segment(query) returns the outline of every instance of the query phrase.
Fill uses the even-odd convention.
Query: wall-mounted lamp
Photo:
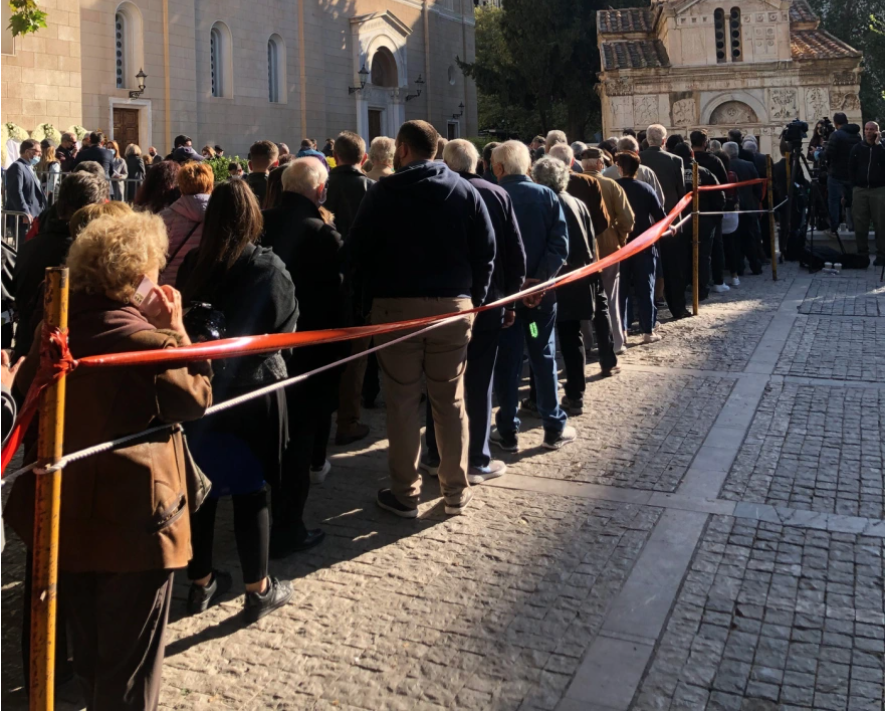
[[[464,108],[465,108],[463,103],[462,101],[459,105],[460,112],[452,115],[453,120],[454,119],[458,119],[462,116],[464,112]]]
[[[129,92],[129,98],[136,99],[140,97],[144,92],[146,88],[146,81],[147,76],[141,68],[136,77],[138,80],[138,91],[134,90]]]
[[[420,97],[422,92],[422,88],[425,83],[420,74],[415,83],[417,85],[417,89],[415,94],[407,94],[405,98],[406,103],[412,99]]]
[[[364,63],[363,65],[359,72],[358,72],[360,80],[360,87],[348,87],[348,91],[350,95],[351,94],[362,91],[366,85],[369,73]]]

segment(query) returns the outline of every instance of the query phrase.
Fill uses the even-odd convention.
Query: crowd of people
[[[72,636],[73,664],[92,708],[154,708],[158,699],[165,630],[171,603],[172,570],[186,567],[190,586],[186,611],[198,615],[233,587],[232,576],[213,566],[214,527],[219,497],[231,496],[248,621],[257,620],[290,600],[291,585],[269,574],[270,562],[321,544],[325,533],[307,525],[309,487],[323,483],[332,469],[327,453],[335,418],[335,443],[346,446],[370,435],[361,410],[375,404],[380,377],[386,410],[390,486],[377,491],[377,506],[402,518],[417,518],[422,472],[438,479],[446,515],[468,510],[475,486],[505,474],[507,465],[491,451],[517,452],[524,417],[541,420],[544,450],[557,450],[580,437],[570,418],[583,414],[588,356],[584,325],[591,324],[601,377],[616,376],[632,332],[642,346],[660,341],[658,308],[665,303],[673,320],[688,317],[685,292],[691,283],[691,231],[671,229],[654,245],[588,278],[508,302],[508,296],[616,253],[671,211],[691,186],[693,162],[702,185],[721,185],[765,176],[766,161],[755,139],[733,130],[721,146],[701,130],[672,137],[658,124],[589,146],[554,130],[527,145],[515,139],[478,148],[464,139],[445,141],[427,121],[407,121],[394,138],[376,137],[368,147],[359,135],[345,130],[321,149],[306,138],[294,156],[285,144],[259,140],[249,150],[248,171],[231,161],[228,179],[218,183],[205,159],[223,157],[221,146],[206,146],[197,154],[189,137],[179,135],[169,156],[118,145],[94,131],[80,147],[68,133],[57,149],[26,140],[11,175],[33,234],[20,249],[12,283],[19,318],[12,358],[3,367],[19,369],[13,385],[19,397],[27,391],[39,364],[44,270],[65,264],[70,268],[70,348],[74,357],[138,350],[167,349],[219,338],[330,329],[452,314],[442,325],[402,339],[402,332],[344,342],[208,362],[76,371],[69,377],[65,442],[69,450],[143,430],[155,422],[187,423],[162,435],[72,464],[65,470],[59,567],[61,610]],[[762,185],[703,192],[700,226],[700,299],[727,292],[770,259],[767,219],[734,210],[760,210]],[[203,420],[207,406],[363,353],[372,344],[387,347]],[[6,518],[26,543],[31,543],[33,476],[16,480]],[[49,156],[67,176],[50,187],[57,197],[49,202],[30,168]],[[198,468],[212,481],[211,494],[198,506],[188,498],[188,482]],[[874,140],[866,152],[851,152],[852,171],[880,160],[881,146]],[[869,170],[868,201],[875,204],[881,173]],[[531,384],[529,398],[518,400],[526,360]],[[560,398],[557,349],[564,364],[564,395]],[[139,176],[142,184],[130,194],[125,177]]]

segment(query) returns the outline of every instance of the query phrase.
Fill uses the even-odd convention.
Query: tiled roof
[[[812,30],[795,30],[791,31],[791,51],[793,60],[838,58],[845,57],[859,57],[862,53],[823,30],[818,29]]]
[[[790,11],[790,19],[791,23],[816,23],[820,20],[813,11],[806,0],[792,0]]]
[[[659,40],[621,40],[604,42],[602,45],[604,70],[655,68],[669,66],[669,60],[663,45]]]
[[[599,10],[597,21],[599,34],[644,33],[650,33],[653,29],[653,20],[651,10],[644,8],[629,8],[614,10]]]

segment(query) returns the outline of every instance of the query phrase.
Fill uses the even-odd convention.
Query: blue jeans
[[[850,206],[851,202],[852,189],[850,181],[843,180],[828,176],[827,180],[828,202],[828,212],[830,220],[830,228],[837,231],[841,221],[841,210],[842,206],[841,201],[844,196],[846,206]]]
[[[518,389],[522,373],[524,349],[528,351],[529,361],[535,380],[537,395],[536,405],[541,416],[545,432],[557,435],[561,433],[567,421],[568,417],[559,404],[555,338],[556,304],[543,304],[533,309],[518,308],[515,324],[501,332],[494,382],[495,392],[500,407],[496,417],[496,425],[503,435],[509,437],[518,433],[521,424],[517,414],[519,403]],[[533,338],[531,334],[532,321],[537,327],[537,336]]]
[[[491,460],[489,441],[492,407],[492,384],[503,318],[503,308],[478,313],[474,322],[467,352],[467,360],[464,378],[465,401],[469,428],[469,449],[468,460],[471,467],[486,467]],[[438,462],[440,458],[437,443],[430,399],[426,400],[426,424],[425,439],[427,447],[427,458],[432,462]]]
[[[621,262],[621,273],[620,304],[622,313],[627,313],[627,299],[632,284],[632,292],[631,303],[638,312],[639,324],[643,334],[651,334],[656,320],[657,310],[654,303],[654,296],[657,261],[657,248],[655,244],[641,252]]]

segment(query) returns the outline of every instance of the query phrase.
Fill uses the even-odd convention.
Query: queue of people
[[[67,264],[71,271],[72,356],[175,347],[220,338],[329,329],[451,315],[439,326],[335,344],[177,366],[75,371],[70,378],[66,440],[72,448],[141,431],[154,423],[185,422],[184,427],[69,467],[64,480],[60,599],[73,635],[74,666],[92,708],[156,708],[173,569],[188,569],[187,613],[200,615],[233,587],[233,577],[212,562],[218,498],[231,497],[248,623],[287,604],[293,588],[272,574],[272,562],[321,545],[325,532],[310,525],[309,491],[332,474],[327,452],[337,411],[336,444],[347,446],[370,436],[361,416],[364,381],[380,376],[386,408],[390,484],[377,492],[376,505],[400,518],[418,517],[422,472],[438,479],[445,515],[469,511],[474,487],[506,474],[506,463],[491,452],[518,452],[524,418],[541,420],[544,450],[559,450],[581,436],[571,419],[585,412],[587,352],[583,324],[591,322],[602,377],[616,376],[635,319],[642,344],[659,342],[656,287],[661,285],[673,319],[684,318],[689,237],[672,229],[658,244],[583,280],[518,299],[508,297],[616,253],[665,216],[686,192],[686,170],[697,160],[703,184],[716,185],[757,170],[733,141],[722,146],[727,166],[710,152],[702,131],[671,143],[663,126],[649,126],[644,152],[633,135],[591,147],[552,130],[532,151],[515,139],[486,147],[482,154],[467,140],[446,140],[426,121],[406,121],[395,138],[378,137],[368,147],[358,134],[345,130],[320,150],[307,138],[294,157],[285,144],[257,140],[250,148],[248,176],[235,169],[220,183],[203,159],[223,153],[218,145],[196,153],[188,136],[179,136],[167,159],[129,147],[124,158],[96,132],[78,152],[64,141],[58,160],[70,168],[51,207],[35,202],[32,210],[41,230],[22,250],[13,281],[20,315],[15,356],[27,356],[14,384],[20,396],[36,374],[44,268]],[[724,264],[737,287],[746,257],[754,273],[760,261],[758,222],[738,220],[736,239],[713,215],[701,222],[701,293],[725,291]],[[352,357],[351,362],[204,419],[208,406]],[[28,542],[33,476],[15,481],[15,531]],[[132,207],[108,201],[123,171],[135,172],[145,170]],[[704,194],[708,209],[759,202],[753,190],[728,197],[724,190]],[[203,502],[189,501],[187,483],[199,468],[213,485]],[[525,355],[530,369],[531,396],[519,402]],[[556,344],[565,364],[564,397],[560,397]],[[24,162],[43,156],[38,144],[25,147]],[[384,346],[373,360],[361,355],[370,345]]]

